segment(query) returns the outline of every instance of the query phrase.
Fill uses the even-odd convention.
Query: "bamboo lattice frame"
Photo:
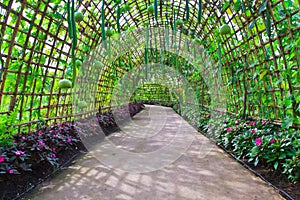
[[[180,32],[185,33],[193,30],[213,59],[217,60],[216,33],[224,21],[234,29],[234,34],[221,37],[223,79],[228,88],[228,111],[239,113],[245,106],[249,115],[263,118],[267,117],[279,120],[283,120],[286,116],[295,116],[295,110],[300,103],[293,99],[291,106],[285,103],[285,99],[300,96],[300,86],[296,81],[300,79],[299,68],[299,49],[288,46],[287,41],[295,41],[300,37],[299,12],[300,1],[292,10],[285,0],[267,0],[267,7],[270,11],[272,23],[272,38],[267,38],[265,20],[266,10],[262,10],[262,1],[254,1],[249,15],[242,14],[241,8],[234,10],[234,1],[220,1],[203,1],[201,23],[197,22],[198,1],[189,1],[190,11],[189,21]],[[71,42],[67,35],[67,29],[66,12],[64,8],[65,0],[60,1],[50,0],[5,0],[0,2],[1,16],[0,32],[3,37],[0,41],[1,53],[4,64],[4,70],[0,87],[0,115],[7,115],[11,111],[15,109],[19,110],[20,127],[29,127],[37,122],[40,116],[52,123],[65,120],[71,120],[73,115],[72,110],[71,90],[62,90],[57,87],[59,81],[66,74],[71,58],[70,52]],[[159,1],[158,21],[147,12],[147,8],[153,1],[129,0],[123,0],[121,6],[128,4],[131,8],[130,12],[121,13],[121,28],[124,32],[128,27],[134,26],[139,27],[149,20],[150,26],[163,26],[167,24],[173,29],[173,10],[179,19],[186,19],[185,0],[175,0]],[[77,25],[79,34],[79,43],[76,53],[78,59],[84,59],[94,47],[101,42],[101,12],[102,0],[76,1],[76,6],[85,16],[84,21]],[[109,107],[109,99],[107,99],[113,88],[110,74],[116,71],[118,78],[126,72],[126,66],[113,69],[107,66],[98,79],[99,90],[92,108],[96,111],[100,107]],[[116,19],[115,13],[116,5],[113,1],[106,1],[105,5],[106,27],[112,27]],[[143,52],[135,52],[132,65],[139,65],[144,55]],[[202,92],[206,87],[202,81],[196,85]],[[247,93],[246,104],[242,101]],[[283,12],[280,16],[274,13]],[[60,2],[58,5],[51,2]],[[251,2],[245,0],[245,4]]]

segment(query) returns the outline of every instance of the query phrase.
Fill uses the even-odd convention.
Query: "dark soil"
[[[263,164],[255,166],[251,163],[248,163],[247,160],[238,160],[232,153],[227,151],[224,147],[220,146],[223,150],[224,150],[231,156],[235,159],[237,160],[245,167],[249,170],[253,172],[253,173],[261,178],[276,189],[278,189],[281,195],[285,198],[289,200],[300,200],[300,182],[296,183],[298,184],[293,184],[284,174],[280,173],[280,170],[277,171],[273,169],[268,167],[268,166]]]
[[[300,182],[299,182],[296,184],[291,183],[287,178],[287,177],[277,171],[270,169],[266,168],[268,167],[259,166],[255,166],[251,165],[251,167],[254,170],[261,175],[268,181],[274,185],[278,188],[283,190],[289,195],[296,200],[299,200],[300,198]],[[284,195],[286,194],[282,194],[285,198],[290,199]],[[250,164],[248,164],[249,165],[250,167]]]

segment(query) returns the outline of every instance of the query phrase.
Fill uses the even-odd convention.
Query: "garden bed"
[[[259,177],[269,185],[271,185],[274,189],[278,190],[281,195],[285,198],[289,200],[296,200],[300,198],[300,182],[294,183],[291,182],[287,177],[287,176],[271,168],[266,164],[266,165],[261,164],[256,166],[245,159],[241,160],[237,158],[234,154],[227,150],[224,146],[218,145],[221,148],[233,158],[236,160],[247,169]]]
[[[215,142],[220,147],[245,167],[261,178],[276,189],[287,199],[300,199],[300,159],[300,139],[299,130],[274,124],[270,121],[251,119],[252,118],[242,119],[241,117],[222,113],[223,116],[219,118],[217,117],[211,122],[212,112],[205,108],[201,108],[197,114],[194,110],[180,108],[177,104],[172,108],[178,113],[200,132]],[[209,123],[211,123],[218,126],[219,135],[215,135],[215,129],[209,130]],[[186,113],[181,113],[183,109]],[[202,116],[199,118],[198,113]],[[215,116],[221,116],[220,114]]]
[[[274,170],[262,165],[256,166],[250,163],[247,164],[252,168],[252,169],[263,177],[269,182],[276,186],[279,189],[281,189],[281,193],[285,198],[290,199],[287,195],[287,194],[296,200],[299,199],[300,199],[300,182],[294,184],[288,180],[287,176],[284,175]],[[288,193],[286,194],[282,193],[284,192]]]
[[[1,199],[18,199],[26,193],[31,190],[50,176],[54,174],[67,165],[77,156],[87,150],[81,142],[74,124],[69,122],[66,122],[50,128],[46,126],[38,131],[27,134],[14,135],[14,141],[12,146],[1,147],[0,153],[1,157],[0,170],[1,170],[0,179],[0,189]]]
[[[81,139],[82,130],[89,133],[88,138],[97,142],[100,142],[104,136],[99,137],[99,129],[103,128],[105,135],[110,134],[119,129],[111,112],[97,113],[97,124],[94,116],[90,119],[85,119],[74,122],[65,122],[50,128],[46,126],[37,131],[25,134],[18,134],[11,138],[12,143],[0,147],[0,198],[4,200],[18,199],[44,181],[49,177],[54,175],[62,169],[67,166],[79,155],[87,151]],[[123,107],[117,110],[114,114],[122,113],[125,116],[129,115],[132,117],[144,108],[143,104],[137,103],[139,104],[131,104],[127,107]],[[101,120],[98,119],[106,119],[109,121]],[[126,123],[125,117],[123,122]],[[101,123],[106,123],[105,126]],[[127,114],[123,112],[128,112]]]
[[[116,131],[120,130],[119,126],[124,124],[128,122],[129,118],[131,118],[145,108],[145,106],[141,103],[130,103],[126,106],[123,106],[113,111],[109,111],[101,113],[97,113],[97,119],[101,128],[106,136]]]

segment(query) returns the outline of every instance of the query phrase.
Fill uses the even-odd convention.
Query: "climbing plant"
[[[72,120],[72,88],[76,82],[76,75],[83,67],[90,65],[84,60],[102,40],[108,49],[112,40],[117,40],[123,32],[127,33],[141,27],[168,27],[177,36],[185,35],[192,41],[204,46],[205,50],[217,64],[227,91],[227,110],[234,113],[261,118],[272,119],[282,124],[283,128],[299,125],[299,79],[299,2],[291,0],[287,1],[264,0],[260,2],[239,0],[210,2],[206,1],[184,1],[180,4],[176,1],[152,1],[148,2],[138,1],[101,1],[81,2],[68,0],[16,1],[5,0],[0,3],[1,13],[1,60],[3,68],[0,96],[1,105],[0,114],[6,116],[15,109],[19,111],[16,122],[18,126],[33,127],[41,119],[51,122]],[[98,77],[99,85],[94,106],[88,108],[109,107],[112,88],[127,71],[145,62],[145,55],[149,62],[157,62],[161,58],[170,56],[169,52],[155,51],[152,47],[155,41],[150,41],[144,52],[131,52],[125,57],[118,59],[116,63],[107,64],[103,59],[104,71]],[[188,64],[183,64],[181,58],[174,55],[173,61],[176,69],[185,75],[193,84],[198,97],[203,105],[209,105],[209,98],[204,97],[208,90],[197,71],[187,69]],[[61,79],[71,80],[72,86],[66,81],[60,83]],[[169,44],[173,47],[179,44]],[[129,67],[127,60],[131,62]]]

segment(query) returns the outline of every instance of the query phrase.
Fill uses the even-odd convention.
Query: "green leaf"
[[[222,10],[224,13],[226,9],[230,6],[230,2],[228,1],[227,3],[226,1],[222,8]]]
[[[285,153],[281,153],[279,157],[280,160],[282,160],[286,158],[286,154]]]
[[[285,99],[285,104],[286,108],[291,108],[292,106],[292,100],[290,99]]]
[[[53,14],[52,13],[53,18],[60,20],[63,20],[63,16],[59,13],[57,12]]]
[[[248,27],[248,30],[251,30],[255,25],[257,19],[254,19],[250,24]]]
[[[53,3],[57,5],[58,4],[63,0],[50,0],[50,3]]]
[[[279,163],[277,162],[275,162],[274,165],[273,165],[275,170],[277,170],[278,166]]]
[[[271,17],[269,8],[268,7],[266,14],[266,31],[269,38],[271,37]]]
[[[241,8],[241,2],[242,1],[238,0],[234,3],[234,10],[237,11]]]
[[[257,156],[254,162],[254,166],[258,166],[257,165],[259,162],[259,158]]]
[[[264,11],[266,10],[267,2],[267,0],[265,0],[263,4],[261,6],[258,12],[258,14],[260,14]]]
[[[288,128],[292,126],[293,124],[293,119],[292,119],[288,117],[287,116],[281,125],[282,128]]]
[[[256,79],[257,75],[258,77],[258,72],[256,71],[253,76],[252,78],[253,80]]]
[[[260,75],[260,79],[261,81],[268,72],[268,70],[264,70]]]
[[[241,0],[242,11],[245,13],[246,10],[245,5],[243,0]]]

